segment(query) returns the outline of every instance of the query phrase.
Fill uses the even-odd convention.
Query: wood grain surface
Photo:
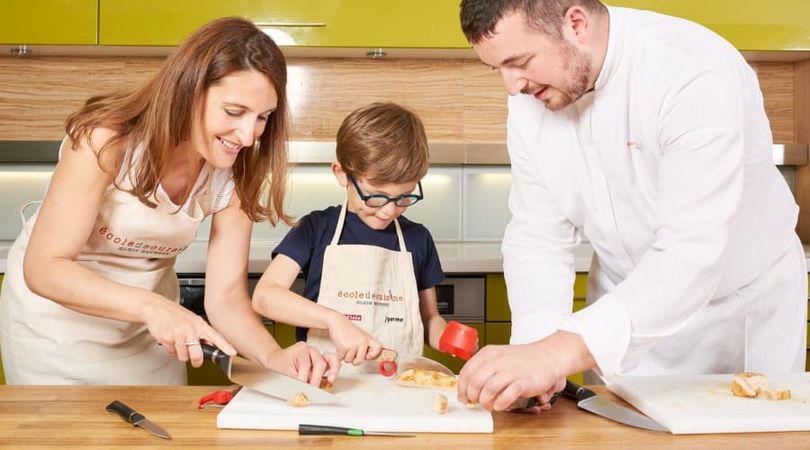
[[[494,413],[495,433],[486,435],[456,434],[419,434],[410,438],[303,436],[291,431],[219,430],[215,425],[217,410],[197,410],[196,400],[216,388],[202,386],[186,387],[40,386],[0,386],[0,445],[4,448],[103,448],[107,449],[160,448],[230,448],[387,449],[421,448],[426,449],[514,449],[549,448],[557,450],[576,449],[689,449],[706,448],[719,449],[764,448],[769,450],[805,448],[810,440],[810,433],[759,433],[679,436],[630,428],[577,409],[573,402],[561,398],[550,411],[537,416],[506,413]],[[173,440],[162,440],[126,423],[116,415],[105,411],[105,405],[115,399],[122,401],[165,428],[172,436]],[[602,388],[594,388],[598,393],[610,396]]]
[[[297,58],[289,60],[289,92],[292,118],[292,140],[332,141],[343,117],[352,110],[369,102],[385,100],[399,102],[417,112],[424,121],[430,141],[484,143],[505,141],[506,94],[498,74],[473,59],[392,59],[386,60],[319,58]],[[164,58],[136,57],[65,57],[0,58],[0,140],[57,140],[62,139],[64,119],[90,96],[117,90],[134,88],[156,72]],[[775,140],[781,142],[794,142],[794,63],[752,62],[758,73]]]

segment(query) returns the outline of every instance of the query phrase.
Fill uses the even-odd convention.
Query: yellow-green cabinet
[[[2,5],[2,11],[0,15],[0,45],[95,45],[97,40],[98,0],[3,0]]]
[[[458,15],[458,0],[419,0],[399,1],[359,0],[276,0],[272,1],[242,0],[223,1],[219,0],[99,0],[100,9],[99,24],[99,44],[104,45],[168,46],[176,45],[200,25],[218,17],[229,16],[246,17],[260,26],[282,46],[318,47],[447,48],[469,48],[460,29]]]
[[[666,14],[682,17],[704,25],[729,40],[736,48],[746,51],[785,50],[810,50],[810,0],[778,0],[774,1],[750,0],[724,1],[688,0],[606,0],[609,5],[651,10]]]

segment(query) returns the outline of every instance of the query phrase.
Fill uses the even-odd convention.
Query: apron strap
[[[35,201],[31,201],[26,203],[20,208],[19,212],[21,219],[22,224],[24,227],[26,222],[25,211],[31,206],[37,204],[42,204],[42,200],[37,200]]]
[[[394,219],[394,222],[399,244],[399,251],[402,252],[407,252],[407,250],[405,246],[403,235],[401,229],[398,219]]]
[[[335,232],[331,241],[331,245],[337,245],[340,236],[344,225],[347,207],[347,200],[349,199],[344,199],[338,219],[338,221]]]
[[[337,245],[344,226],[345,219],[347,207],[347,203],[348,199],[345,199],[342,205],[341,210],[339,214],[338,221],[335,232],[331,241],[330,245]],[[398,240],[399,248],[399,252],[407,252],[405,245],[403,236],[400,225],[397,218],[394,222]]]

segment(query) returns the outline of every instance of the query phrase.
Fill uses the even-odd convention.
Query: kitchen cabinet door
[[[299,47],[470,48],[460,30],[457,0],[412,0],[405,2],[387,2],[382,8],[377,0],[285,0],[265,1],[235,0],[224,2],[217,0],[143,0],[136,2],[125,0],[100,0],[99,39],[101,45],[175,46],[200,25],[218,17],[231,16],[246,17],[259,25],[281,45]]]
[[[2,5],[4,10],[0,16],[0,44],[11,45],[23,44],[28,45],[93,45],[97,43],[98,0],[5,0]]]
[[[751,51],[788,50],[810,50],[810,3],[806,0],[779,0],[768,2],[757,0],[721,1],[688,0],[610,0],[609,5],[650,10],[666,14],[682,17],[701,24],[721,35],[732,43],[738,50]]]
[[[507,322],[511,321],[511,314],[508,302],[507,292],[503,274],[488,274],[486,277],[486,322]],[[576,273],[573,289],[573,311],[577,311],[584,308],[587,289],[587,273]]]

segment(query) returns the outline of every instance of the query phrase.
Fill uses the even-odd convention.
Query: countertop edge
[[[503,273],[503,260],[500,247],[500,242],[436,242],[437,249],[444,272],[449,275],[465,274]],[[177,274],[201,274],[205,272],[207,241],[195,241],[178,257],[175,267]],[[254,241],[251,245],[248,267],[250,275],[260,275],[269,264],[271,252],[279,241],[266,241]],[[575,250],[575,271],[584,273],[589,271],[593,250],[590,244],[584,242]],[[0,241],[0,273],[5,273],[7,265],[6,261],[8,252],[11,246],[12,241]],[[810,245],[804,245],[805,254],[810,256]],[[810,266],[810,258],[807,265]]]

